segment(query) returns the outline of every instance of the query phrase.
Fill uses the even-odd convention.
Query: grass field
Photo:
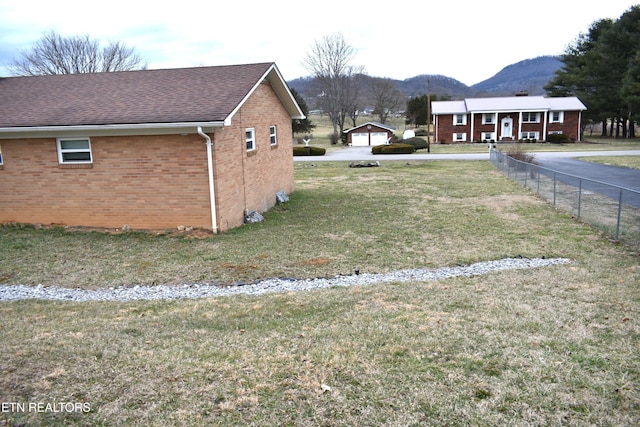
[[[206,238],[128,233],[117,235],[19,227],[0,228],[0,282],[57,285],[88,288],[200,281],[227,283],[270,277],[311,277],[350,273],[357,268],[364,272],[384,272],[402,268],[456,265],[511,256],[572,258],[573,264],[523,271],[508,271],[475,277],[292,293],[164,302],[106,302],[80,303],[21,301],[0,303],[0,400],[4,425],[289,425],[294,426],[411,425],[636,425],[640,420],[640,262],[638,255],[536,198],[494,170],[488,162],[386,162],[379,168],[349,169],[345,163],[295,163],[296,190],[288,203],[267,212],[265,221]],[[5,411],[7,403],[53,404],[57,402],[85,403],[88,412]]]
[[[621,167],[625,167],[635,169],[640,169],[640,156],[624,156],[620,157],[616,156],[599,156],[597,157],[589,157],[579,158],[580,160],[609,165]]]

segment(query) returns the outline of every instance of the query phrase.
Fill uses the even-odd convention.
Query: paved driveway
[[[375,155],[371,154],[371,147],[346,147],[341,149],[330,152],[323,156],[294,156],[294,161],[311,161],[315,162],[326,161],[344,161],[357,162],[361,161],[406,160],[489,160],[489,154],[488,149],[485,153],[451,154],[439,154],[427,153],[423,150],[416,153],[404,155],[400,154],[386,155]],[[535,153],[536,159],[540,160],[597,156],[617,156],[640,155],[640,150],[628,150],[626,151],[593,151],[579,152],[543,152]]]
[[[577,176],[638,191],[640,191],[640,170],[599,164],[578,160],[574,158],[551,158],[539,157],[537,160],[540,166],[562,172],[566,174]]]

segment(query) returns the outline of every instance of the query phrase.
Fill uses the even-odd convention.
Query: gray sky
[[[309,75],[300,63],[313,43],[326,35],[340,32],[357,52],[352,65],[362,65],[370,76],[404,79],[421,74],[441,74],[471,85],[491,77],[507,65],[538,56],[559,54],[581,33],[585,33],[594,21],[605,18],[617,19],[636,2],[625,0],[586,1],[582,0],[543,0],[529,1],[488,0],[428,1],[403,0],[354,2],[346,0],[324,0],[320,2],[303,2],[240,0],[226,2],[194,0],[169,1],[161,0],[111,0],[107,2],[32,0],[0,0],[0,76],[8,76],[6,66],[23,50],[28,50],[45,32],[52,30],[64,36],[87,34],[104,42],[121,41],[134,48],[147,60],[150,69],[266,62],[275,62],[286,80]]]

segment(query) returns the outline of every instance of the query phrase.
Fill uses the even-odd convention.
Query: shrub
[[[413,137],[413,138],[406,139],[401,141],[401,143],[405,144],[409,144],[415,147],[416,150],[420,149],[424,149],[428,148],[428,145],[426,140],[422,138],[417,137]]]
[[[415,136],[428,136],[429,131],[425,128],[420,128],[418,129],[414,129],[414,132]]]
[[[307,146],[293,146],[293,156],[321,156],[326,153],[326,149],[321,147]]]
[[[398,143],[394,143],[396,144],[374,146],[372,149],[372,154],[411,154],[416,150],[414,146],[410,144]]]
[[[564,134],[550,134],[546,137],[547,142],[557,144],[570,143],[574,142],[568,135]]]
[[[340,140],[340,135],[337,133],[332,133],[328,135],[331,145],[337,145]]]
[[[506,152],[507,156],[508,156],[516,160],[522,161],[527,163],[538,164],[535,160],[535,156],[532,154],[524,151],[520,145],[514,145]]]

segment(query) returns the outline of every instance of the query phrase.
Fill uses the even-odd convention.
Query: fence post
[[[580,219],[581,215],[581,205],[582,187],[582,180],[580,177],[579,181],[579,185],[578,204],[578,209],[577,218]]]
[[[616,233],[616,241],[619,241],[619,233],[620,227],[621,217],[622,199],[623,191],[624,190],[620,189],[619,198],[619,203],[617,216]]]
[[[554,184],[553,189],[553,201],[554,207],[556,204],[556,194],[557,184],[556,173],[554,170],[553,177]]]

